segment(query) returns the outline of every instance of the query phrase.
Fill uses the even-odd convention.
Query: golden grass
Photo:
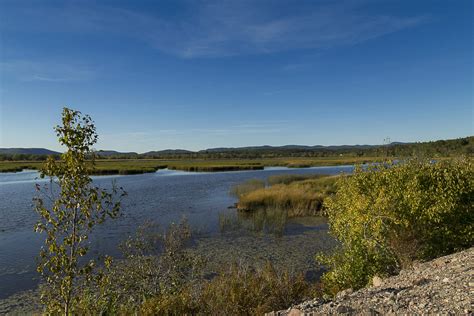
[[[96,160],[95,170],[92,174],[102,175],[103,174],[132,174],[139,173],[154,172],[159,169],[166,168],[177,170],[200,172],[236,171],[241,170],[259,170],[265,167],[275,166],[298,167],[330,166],[337,165],[357,164],[379,160],[382,158],[352,157],[330,157],[318,158],[293,157],[289,158],[259,159],[177,159],[173,160],[155,159],[102,159]],[[40,169],[43,163],[42,161],[0,161],[0,172],[17,172],[26,169]]]
[[[336,181],[339,176],[325,176],[327,177],[296,181],[286,184],[278,184],[264,188],[255,190],[240,196],[238,204],[238,209],[244,211],[255,211],[259,209],[283,209],[288,211],[288,217],[309,216],[319,215],[322,210],[324,199],[335,192],[336,188]]]
[[[265,188],[265,181],[258,179],[249,179],[243,183],[233,186],[230,191],[230,194],[238,198],[244,195],[259,189]]]

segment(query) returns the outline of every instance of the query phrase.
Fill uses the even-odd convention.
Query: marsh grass
[[[260,170],[264,169],[264,165],[206,165],[171,165],[167,168],[174,170],[179,170],[193,172],[215,172],[230,171],[253,170]]]
[[[152,297],[144,301],[138,309],[138,314],[147,315],[263,315],[268,312],[284,309],[303,300],[320,296],[321,291],[319,283],[311,283],[306,281],[303,274],[294,274],[286,270],[278,270],[268,261],[263,267],[257,267],[236,263],[222,269],[212,280],[204,280],[197,286],[186,286],[171,294]],[[128,311],[136,314],[137,309]]]
[[[307,175],[301,174],[284,174],[280,175],[275,175],[268,177],[268,181],[267,181],[270,186],[278,184],[289,184],[293,182],[311,179],[318,179],[323,178],[328,176],[329,175],[319,174],[305,174]]]
[[[287,181],[294,179],[288,184],[279,183],[271,186],[250,191],[245,194],[240,195],[238,205],[239,210],[247,212],[254,212],[260,209],[271,210],[287,210],[287,217],[311,216],[320,215],[323,210],[323,201],[329,196],[335,193],[337,176],[328,176],[322,177],[320,176],[313,179],[299,180],[294,180],[297,178],[283,177],[276,181]]]
[[[26,169],[29,170],[36,170],[40,169],[44,162],[40,161],[28,162],[30,161],[0,161],[0,172],[20,172]]]
[[[119,175],[138,174],[154,172],[160,169],[166,168],[167,165],[158,160],[97,160],[93,169],[88,173],[92,175],[112,175],[121,174]],[[10,161],[0,161],[0,172],[19,172],[26,169],[35,170],[41,170],[44,163],[40,161],[34,162]]]
[[[265,188],[265,181],[258,179],[249,179],[243,183],[233,186],[230,190],[230,194],[235,197],[239,198],[256,190]]]
[[[92,173],[94,175],[131,174],[154,172],[159,169],[168,168],[174,170],[178,170],[196,172],[212,172],[231,171],[260,170],[270,166],[278,166],[300,168],[304,167],[329,166],[356,164],[375,161],[379,161],[381,158],[371,157],[324,157],[318,158],[292,157],[288,158],[236,159],[176,159],[172,160],[168,159],[97,159],[95,167]],[[39,170],[43,166],[43,161],[0,161],[0,172],[17,172],[27,169]]]
[[[320,290],[319,286],[306,281],[303,274],[293,274],[286,270],[277,270],[271,263],[267,262],[263,267],[257,268],[246,265],[238,264],[233,264],[229,267],[221,271],[218,276],[213,279],[204,286],[201,298],[205,313],[209,315],[262,315],[273,310],[285,309],[290,306],[300,302],[305,299],[319,296]]]
[[[283,236],[288,219],[288,211],[280,209],[273,210],[259,209],[253,212],[243,212],[221,213],[219,215],[219,226],[222,233],[230,231],[237,231],[242,229],[259,234],[273,234],[277,236]]]
[[[123,175],[131,175],[136,174],[151,173],[155,172],[160,169],[163,169],[167,167],[167,165],[157,160],[142,160],[144,161],[136,160],[97,160],[94,167],[90,174],[97,175],[112,175],[116,174]]]
[[[284,209],[274,209],[270,210],[262,208],[255,211],[251,213],[240,212],[240,215],[243,220],[250,224],[249,226],[252,231],[262,233],[267,233],[274,234],[278,236],[282,236],[285,230],[286,225],[288,220],[288,211]]]
[[[125,259],[114,261],[96,277],[94,281],[86,287],[77,310],[78,314],[125,315],[129,314],[148,315],[262,315],[266,312],[282,309],[309,298],[313,298],[321,293],[319,284],[307,281],[303,273],[277,268],[269,262],[265,264],[249,264],[235,261],[221,266],[211,275],[204,273],[205,263],[200,256],[191,251],[192,244],[188,242],[192,234],[189,226],[184,219],[180,224],[171,225],[163,234],[158,225],[151,223],[137,230],[137,234],[126,241],[122,246]]]
[[[234,212],[230,213],[224,212],[219,212],[218,217],[219,227],[221,232],[232,231],[238,230],[243,228],[244,227],[243,222],[239,216],[239,213]]]

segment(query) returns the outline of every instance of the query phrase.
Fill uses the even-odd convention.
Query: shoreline
[[[296,169],[329,166],[354,165],[380,161],[389,158],[373,157],[332,157],[316,158],[289,157],[285,158],[253,159],[206,159],[174,160],[148,159],[126,159],[104,160],[96,160],[94,167],[90,175],[128,175],[150,173],[165,169],[194,172],[220,172],[235,171],[262,170],[269,167],[285,167],[291,169]],[[20,172],[24,170],[38,170],[43,166],[44,161],[0,161],[0,173],[11,173]]]

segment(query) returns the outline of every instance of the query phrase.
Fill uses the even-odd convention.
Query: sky
[[[91,115],[96,124],[99,137],[97,148],[141,152],[171,148],[196,150],[214,147],[299,144],[313,145],[380,144],[386,139],[407,142],[457,138],[474,135],[473,92],[473,0],[398,0],[365,0],[343,1],[319,0],[244,0],[98,1],[0,0],[0,147],[42,147],[61,150],[52,127],[60,122],[61,109],[66,106]]]

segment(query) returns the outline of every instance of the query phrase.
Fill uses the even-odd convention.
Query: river
[[[314,253],[332,248],[336,242],[327,233],[327,224],[324,218],[301,218],[289,220],[285,225],[282,234],[277,234],[245,230],[223,230],[219,220],[222,216],[237,217],[235,209],[229,209],[237,200],[229,194],[230,187],[250,179],[264,179],[275,174],[328,174],[351,173],[354,166],[335,166],[294,169],[278,167],[254,171],[199,173],[165,170],[139,175],[93,177],[94,183],[102,188],[110,188],[113,180],[128,193],[123,202],[122,216],[106,223],[95,230],[90,240],[91,255],[105,254],[121,257],[117,245],[136,231],[137,227],[148,221],[152,221],[164,227],[173,222],[179,222],[184,216],[196,232],[193,248],[210,259],[209,264],[217,265],[233,260],[253,262],[271,260],[274,264],[299,271],[305,271],[309,278],[318,276],[320,272],[314,261]],[[46,180],[38,179],[37,171],[25,171],[17,173],[0,173],[0,300],[21,291],[35,288],[39,281],[35,268],[35,260],[45,236],[34,232],[33,227],[38,218],[33,209],[32,200],[35,194],[35,184]]]

